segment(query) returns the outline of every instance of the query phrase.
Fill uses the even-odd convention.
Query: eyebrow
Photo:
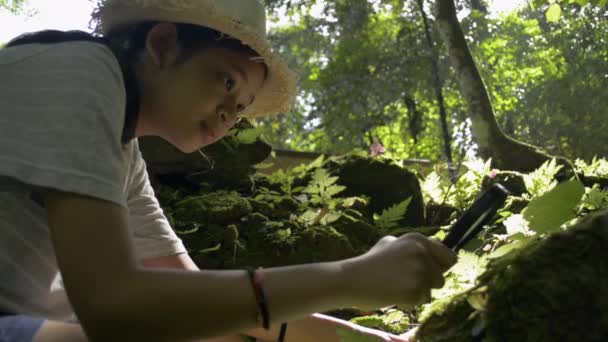
[[[243,69],[238,65],[234,63],[230,63],[230,66],[235,70],[236,70],[239,75],[248,83],[248,79],[247,75]],[[255,100],[255,96],[252,95],[251,98],[250,103],[246,106],[250,106]]]
[[[247,75],[243,69],[238,65],[234,63],[230,63],[230,66],[237,71],[237,72],[248,84],[248,79]]]

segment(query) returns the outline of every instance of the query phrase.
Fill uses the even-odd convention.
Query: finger
[[[429,252],[436,261],[440,267],[443,273],[457,262],[457,255],[450,249],[441,243],[441,242],[434,239],[424,238],[425,247],[427,247]]]
[[[374,246],[375,247],[382,247],[389,244],[398,238],[395,238],[397,237],[390,235],[386,235],[388,236],[385,236],[379,240],[378,241]]]
[[[445,280],[443,276],[443,268],[436,263],[435,259],[428,259],[428,272],[427,276],[429,279],[430,288],[440,288],[444,286]]]

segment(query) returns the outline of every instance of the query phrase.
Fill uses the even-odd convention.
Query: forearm
[[[153,337],[157,340],[167,340],[171,341],[227,335],[256,328],[260,323],[256,320],[257,309],[252,288],[245,271],[188,271],[140,269],[126,282],[122,284],[125,289],[104,300],[113,300],[106,305],[114,318],[112,324],[136,338],[145,337]],[[264,279],[263,289],[266,295],[271,321],[277,323],[301,318],[313,312],[322,311],[347,305],[342,282],[340,262],[325,263],[267,269],[263,269]]]

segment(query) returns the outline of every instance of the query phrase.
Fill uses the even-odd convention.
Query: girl
[[[278,335],[277,323],[290,321],[286,341],[339,341],[338,326],[354,330],[380,341],[405,341],[400,338],[313,313],[348,306],[375,308],[393,304],[414,305],[428,297],[430,289],[442,286],[442,273],[454,263],[456,257],[439,243],[416,234],[384,238],[364,255],[341,261],[257,270],[199,271],[171,229],[154,196],[137,143],[137,136],[158,135],[187,154],[220,139],[239,117],[254,117],[288,111],[294,98],[294,77],[266,41],[264,7],[256,0],[100,0],[94,15],[99,35],[48,31],[20,37],[0,51],[0,275],[0,341],[181,341],[185,340],[234,341],[240,333],[271,341]]]

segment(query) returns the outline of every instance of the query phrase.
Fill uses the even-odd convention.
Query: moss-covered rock
[[[332,226],[339,232],[348,238],[349,241],[355,250],[362,253],[381,238],[380,232],[378,228],[363,221],[345,212],[341,214],[339,218],[334,222],[332,222]]]
[[[240,220],[240,218],[248,214],[252,211],[252,207],[247,200],[234,191],[218,191],[198,196],[190,196],[175,204],[173,212],[173,216],[175,220],[184,221],[194,221],[204,225],[209,223],[220,224],[224,224]]]
[[[454,217],[458,212],[458,208],[455,207],[448,204],[438,204],[431,202],[426,207],[426,225],[443,225],[449,223],[450,219]]]
[[[351,319],[353,323],[370,328],[384,331],[398,335],[407,331],[410,327],[409,317],[401,311],[397,310],[392,310],[386,313],[363,316]]]
[[[403,226],[419,226],[424,224],[425,210],[420,186],[417,176],[412,172],[389,160],[382,160],[353,156],[331,159],[325,166],[334,174],[339,177],[339,184],[346,186],[346,190],[340,195],[345,196],[359,196],[364,195],[370,198],[369,206],[373,213],[381,213],[384,209],[401,202],[411,195],[412,199],[404,219],[399,223]]]
[[[530,202],[530,200],[520,197],[510,196],[512,197],[509,197],[505,205],[504,209],[513,213],[518,214],[522,212],[527,206]]]
[[[206,183],[211,190],[225,189],[238,190],[249,190],[254,183],[252,178],[256,171],[254,165],[260,163],[268,157],[272,150],[271,146],[259,137],[259,132],[248,120],[241,120],[232,131],[219,141],[202,149],[203,155],[198,151],[186,155],[158,137],[146,137],[139,140],[140,148],[147,165],[149,174],[154,184],[159,182],[172,187],[190,190],[202,183]]]
[[[605,341],[608,337],[608,261],[605,250],[608,245],[608,212],[590,215],[569,230],[553,234],[544,240],[531,243],[490,263],[486,272],[480,276],[476,287],[451,299],[444,305],[436,304],[428,317],[424,318],[418,334],[418,340],[423,342],[436,341],[486,341],[490,342],[505,341]]]
[[[523,174],[515,171],[503,171],[495,170],[492,177],[488,176],[484,177],[482,184],[482,190],[488,189],[494,184],[498,183],[504,186],[512,195],[516,196],[520,196],[527,192],[527,191],[523,177]]]

